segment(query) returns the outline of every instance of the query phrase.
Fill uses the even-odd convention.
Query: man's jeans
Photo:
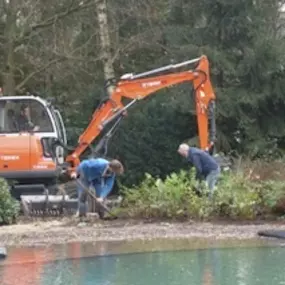
[[[78,203],[78,208],[79,216],[85,216],[87,212],[88,205],[87,204],[87,196],[86,192],[82,187],[78,185],[77,187]],[[80,177],[79,179],[80,181],[85,187],[89,189],[90,185],[90,184],[84,176],[82,172],[80,173]]]
[[[212,197],[214,190],[216,184],[221,171],[219,166],[219,168],[210,172],[206,177],[206,182],[208,187],[210,191],[210,195],[208,196]]]
[[[84,175],[83,171],[80,171],[80,181],[85,187],[89,189],[91,187],[94,189],[90,190],[95,192],[97,197],[101,197],[105,199],[111,191],[111,189],[105,190],[102,186],[102,185],[101,181],[94,181],[91,183],[87,182],[89,181],[84,177]],[[77,188],[78,202],[78,211],[80,216],[82,215],[86,215],[88,207],[86,190],[85,192],[78,184]]]

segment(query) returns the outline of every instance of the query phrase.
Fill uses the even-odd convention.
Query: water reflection
[[[18,249],[16,248],[9,251],[9,255],[7,259],[7,264],[0,267],[1,282],[0,284],[10,285],[14,284],[29,285],[35,285],[39,284],[38,281],[42,273],[42,265],[46,258],[45,250],[40,249],[36,250],[28,249]]]
[[[81,250],[81,246],[79,243],[75,243],[64,246],[58,246],[42,248],[9,248],[7,258],[2,262],[0,262],[0,284],[7,285],[36,285],[40,284],[41,277],[44,273],[44,265],[48,262],[50,262],[56,259],[73,258],[73,264],[75,270],[77,265],[78,267],[80,263]]]
[[[216,248],[207,248],[200,245],[200,250],[186,250],[189,242],[195,247],[195,241],[182,241],[161,241],[155,244],[141,241],[130,243],[124,242],[83,244],[77,243],[41,248],[14,248],[8,250],[8,258],[0,264],[0,285],[7,285],[87,285],[91,284],[102,285],[146,285],[162,284],[181,285],[188,284],[199,285],[248,285],[285,284],[284,261],[285,248],[279,247],[248,247],[220,249]],[[151,252],[143,254],[109,255],[115,253],[132,251],[136,248],[142,250],[158,250],[162,248],[163,242],[168,243],[168,252]],[[175,248],[181,251],[170,251]],[[95,254],[102,256],[91,257]]]

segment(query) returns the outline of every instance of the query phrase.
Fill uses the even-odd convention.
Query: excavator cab
[[[52,146],[53,141],[59,140],[66,143],[66,130],[61,116],[58,110],[55,109],[50,102],[42,98],[31,95],[25,96],[4,96],[0,97],[0,177],[6,178],[13,186],[13,191],[19,194],[25,192],[30,192],[34,194],[40,192],[51,185],[55,185],[55,181],[60,173],[59,165],[64,162],[64,151],[63,147],[57,145],[54,150]]]

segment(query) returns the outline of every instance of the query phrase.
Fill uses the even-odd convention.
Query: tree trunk
[[[5,60],[6,64],[3,76],[4,78],[3,94],[12,96],[16,94],[15,89],[15,66],[14,49],[15,39],[16,17],[16,9],[15,4],[16,6],[15,0],[10,0],[6,7],[7,11],[6,18],[6,22],[4,34],[5,46]]]
[[[106,0],[99,0],[96,9],[98,20],[99,30],[100,34],[101,48],[101,55],[103,63],[104,75],[106,81],[115,78],[115,74],[113,65],[113,61],[111,49],[111,43],[109,34],[109,30],[107,14],[107,7]],[[109,95],[112,93],[114,86],[108,84],[107,89],[107,91]]]

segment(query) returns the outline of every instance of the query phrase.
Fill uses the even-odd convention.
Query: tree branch
[[[72,57],[77,51],[86,46],[97,33],[98,32],[94,32],[88,39],[88,40],[81,45],[77,47],[73,50],[67,55],[62,55],[54,51],[53,53],[57,56],[56,58],[50,61],[46,64],[39,68],[33,71],[29,74],[28,74],[26,78],[22,80],[22,82],[17,85],[15,89],[18,91],[22,88],[23,88],[25,84],[37,74],[45,70],[51,66],[52,65],[61,61],[72,59]],[[93,59],[93,62],[95,62],[102,59],[103,58],[98,57],[95,61]]]
[[[26,83],[37,74],[43,71],[55,63],[59,62],[60,61],[65,59],[63,58],[57,58],[50,61],[45,65],[40,68],[35,70],[28,75],[23,81],[16,86],[16,91],[18,91],[22,88],[23,88]]]
[[[43,22],[32,25],[30,28],[23,32],[23,34],[17,39],[15,44],[18,45],[22,44],[26,39],[30,37],[32,33],[40,29],[49,27],[57,21],[71,14],[87,8],[89,8],[97,4],[97,0],[86,0],[86,3],[81,3],[74,7],[73,8],[74,2],[74,0],[73,0],[67,9],[64,11],[56,13],[54,16],[50,17],[44,21]]]

